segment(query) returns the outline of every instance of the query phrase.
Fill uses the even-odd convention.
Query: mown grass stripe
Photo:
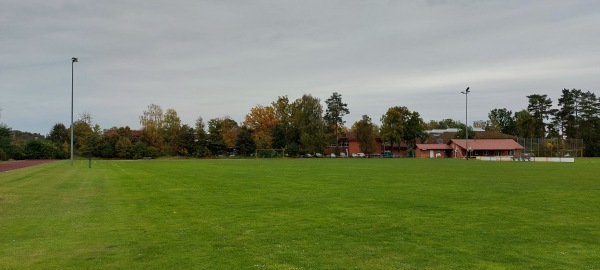
[[[60,162],[0,174],[0,269],[44,268],[59,269],[104,268],[135,269],[256,269],[330,269],[465,269],[492,268],[593,269],[599,267],[600,209],[599,159],[582,159],[573,164],[490,162],[455,160],[375,159],[261,159],[257,160],[208,160],[94,161],[92,169],[87,169],[87,162],[77,161],[75,166]]]

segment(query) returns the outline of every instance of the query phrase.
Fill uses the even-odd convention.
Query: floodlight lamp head
[[[78,62],[78,58],[74,57],[72,57],[72,62],[75,63],[73,62]]]

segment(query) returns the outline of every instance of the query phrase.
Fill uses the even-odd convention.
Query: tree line
[[[454,119],[423,121],[419,113],[402,106],[391,107],[379,118],[381,125],[375,124],[367,114],[347,128],[343,117],[351,112],[339,93],[335,92],[325,101],[324,108],[320,99],[308,94],[292,101],[286,96],[281,96],[267,106],[258,105],[252,108],[240,124],[227,116],[208,120],[198,117],[193,127],[183,123],[174,107],[163,110],[160,105],[150,104],[139,117],[141,130],[133,130],[129,127],[115,127],[105,130],[93,124],[91,115],[86,113],[73,123],[75,155],[109,158],[138,159],[144,157],[174,156],[193,157],[207,157],[236,154],[242,156],[252,155],[256,149],[284,149],[289,156],[296,156],[307,153],[322,153],[326,147],[333,147],[336,154],[340,152],[339,139],[351,132],[360,144],[362,152],[373,153],[376,149],[375,138],[380,137],[386,145],[394,146],[404,142],[409,148],[420,142],[427,142],[426,130],[435,129],[458,128],[457,138],[464,138],[466,133],[473,139],[476,135],[472,128]],[[555,138],[583,140],[585,147],[584,156],[600,156],[600,101],[593,92],[563,89],[555,109],[549,96],[539,94],[529,95],[527,108],[514,113],[506,108],[497,108],[490,111],[487,120],[475,121],[472,126],[524,138]],[[12,144],[10,138],[11,130],[5,125],[0,125],[0,159],[51,158],[66,158],[70,150],[70,129],[61,123],[56,123],[45,139]]]
[[[583,141],[584,149],[584,156],[593,157],[600,157],[600,100],[593,92],[576,89],[563,89],[557,103],[557,108],[553,107],[553,102],[547,95],[535,94],[527,96],[528,100],[527,108],[514,113],[506,109],[494,109],[488,115],[489,120],[485,123],[484,129],[514,135],[523,138],[538,138],[579,139]]]

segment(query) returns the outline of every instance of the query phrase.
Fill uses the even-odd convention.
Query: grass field
[[[0,269],[368,269],[600,269],[600,159],[580,159],[571,164],[417,159],[260,159],[256,160],[206,160],[94,161],[92,169],[87,169],[87,161],[76,161],[74,167],[63,161],[0,174]]]

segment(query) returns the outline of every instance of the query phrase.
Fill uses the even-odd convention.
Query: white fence
[[[575,159],[571,157],[530,157],[529,162],[533,161],[534,162],[561,162],[574,163]],[[478,160],[489,161],[516,161],[510,156],[498,156],[494,157],[477,157]],[[529,161],[524,161],[524,162],[528,162]]]

